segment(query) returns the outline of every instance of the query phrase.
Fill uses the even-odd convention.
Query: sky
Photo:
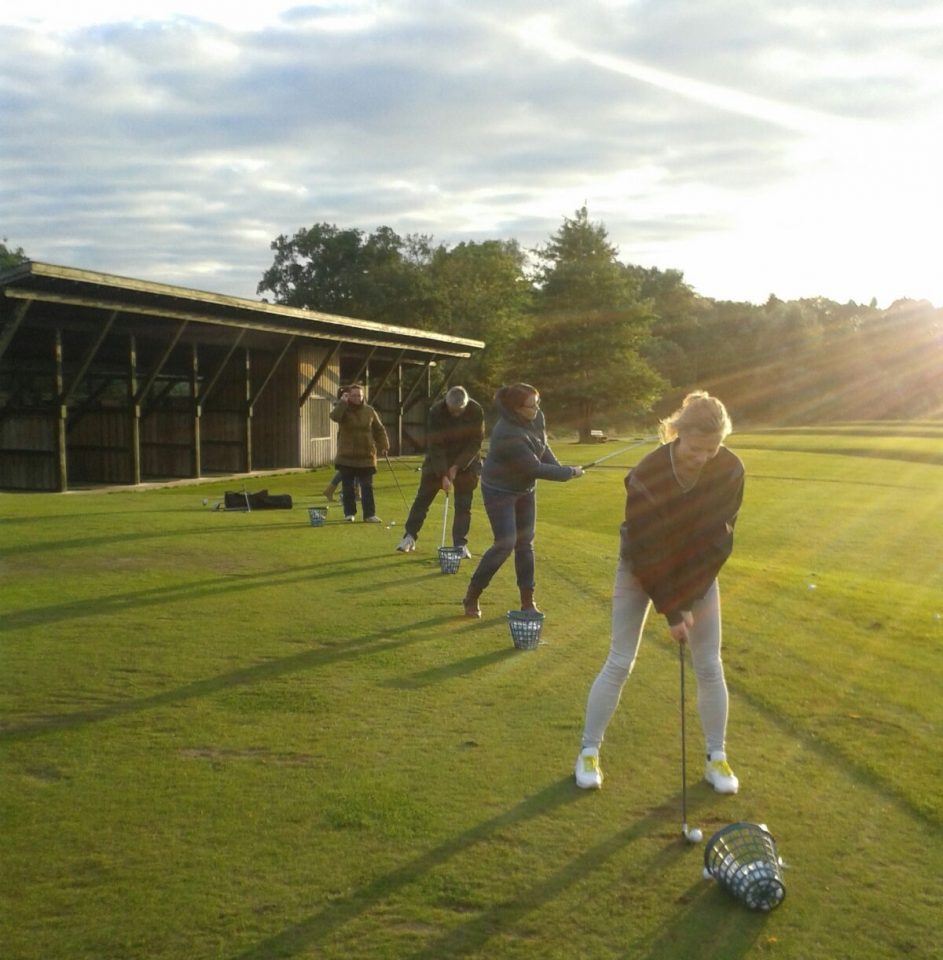
[[[515,238],[527,250],[540,247],[584,204],[593,222],[603,224],[622,262],[678,271],[704,297],[755,302],[817,296],[886,306],[904,296],[943,305],[939,231],[943,194],[939,155],[943,137],[943,6],[936,0],[795,2],[781,0],[357,0],[241,5],[228,0],[81,0],[32,0],[0,7],[0,239],[36,260],[257,300],[257,284],[274,259],[271,241],[317,223],[429,236],[438,244]]]

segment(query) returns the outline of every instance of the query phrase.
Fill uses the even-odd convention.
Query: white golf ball
[[[705,867],[703,869],[703,875],[704,879],[708,880],[712,879],[712,874],[709,868]]]
[[[203,498],[202,502],[205,507],[208,503],[208,498]]]
[[[695,843],[699,843],[702,841],[703,837],[702,831],[698,828],[693,828],[688,831],[688,838],[691,842]]]

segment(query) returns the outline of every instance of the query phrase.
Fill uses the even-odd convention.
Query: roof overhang
[[[0,291],[7,300],[42,304],[75,322],[81,322],[80,310],[92,316],[116,312],[125,320],[183,322],[214,327],[240,328],[266,335],[291,336],[406,351],[407,355],[466,358],[486,346],[482,341],[268,303],[34,261],[26,261],[0,273]]]

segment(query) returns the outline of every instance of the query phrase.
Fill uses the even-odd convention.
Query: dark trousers
[[[482,482],[482,500],[493,531],[494,543],[483,555],[471,579],[471,583],[483,591],[510,554],[514,553],[517,584],[521,590],[535,589],[535,562],[533,545],[536,520],[536,501],[535,492],[517,494],[498,491]]]
[[[467,542],[471,519],[471,510],[474,490],[477,485],[477,477],[472,474],[459,474],[453,484],[450,497],[454,508],[452,528],[452,546],[464,546]],[[441,480],[437,475],[423,472],[420,479],[420,484],[405,525],[405,532],[417,539],[428,513],[431,504],[441,489]]]
[[[373,477],[376,471],[375,467],[355,467],[336,465],[341,475],[342,495],[342,502],[345,516],[356,516],[357,511],[355,487],[355,481],[359,482],[361,493],[361,500],[364,518],[373,517],[376,512],[373,484]]]

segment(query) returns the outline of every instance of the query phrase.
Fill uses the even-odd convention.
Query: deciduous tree
[[[7,269],[27,260],[27,258],[22,248],[11,249],[7,245],[7,239],[5,236],[0,244],[0,270]]]

